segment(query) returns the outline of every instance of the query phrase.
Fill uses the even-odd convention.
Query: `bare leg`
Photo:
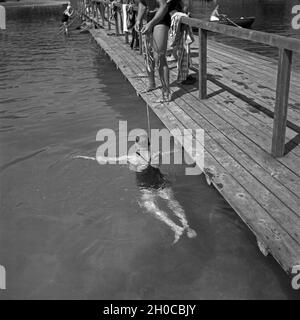
[[[146,71],[148,79],[148,86],[146,90],[146,92],[152,91],[156,88],[155,81],[154,73],[155,71],[155,63],[153,53],[153,45],[152,38],[153,40],[152,34],[146,34],[142,36],[142,45],[146,66]]]
[[[179,219],[187,233],[188,238],[193,238],[197,236],[197,235],[196,231],[191,228],[190,227],[187,220],[184,210],[180,204],[175,198],[173,192],[171,188],[165,188],[160,190],[159,191],[159,196],[163,199],[167,201],[167,204],[170,209],[174,212],[175,216]]]
[[[152,60],[151,65],[151,71],[150,71],[146,68],[147,69],[148,81],[148,86],[147,91],[150,91],[155,90],[156,86],[155,81],[155,63],[153,55],[153,52],[151,52],[151,56]]]
[[[65,22],[63,23],[65,34],[68,35],[68,31],[67,22]]]
[[[156,57],[160,79],[162,84],[163,101],[170,101],[169,73],[169,69],[167,63],[166,56],[168,36],[169,27],[163,24],[159,24],[154,27],[153,32],[153,46]]]
[[[160,209],[155,203],[155,196],[152,191],[148,190],[141,190],[142,193],[140,206],[141,205],[143,207],[161,221],[168,225],[175,234],[175,238],[173,243],[176,243],[180,238],[184,230],[185,229],[179,226],[175,223],[168,217],[167,213]]]

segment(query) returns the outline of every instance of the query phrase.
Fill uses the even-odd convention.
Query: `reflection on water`
[[[266,32],[275,33],[280,35],[292,37],[300,39],[300,34],[299,30],[294,30],[291,25],[292,17],[292,7],[300,3],[298,0],[224,0],[218,0],[219,8],[220,13],[224,13],[230,17],[255,16],[256,18],[255,22],[252,26],[252,29]],[[258,44],[254,42],[244,41],[235,38],[231,38],[223,36],[217,36],[213,38],[227,44],[275,58],[278,58],[278,50],[274,48]],[[212,11],[215,6],[214,1],[196,0],[190,0],[193,16],[204,19],[208,19]],[[294,68],[300,69],[300,58],[299,54],[295,54],[294,61]]]
[[[297,298],[296,293],[290,287],[290,279],[271,257],[266,258],[261,255],[252,234],[231,208],[227,205],[214,188],[208,186],[203,176],[185,177],[183,166],[163,166],[162,171],[172,186],[174,196],[185,212],[189,224],[197,234],[196,238],[183,237],[173,246],[174,233],[163,223],[138,205],[139,189],[136,183],[136,175],[125,166],[108,165],[102,166],[93,161],[80,161],[72,158],[77,155],[94,156],[98,145],[95,140],[97,131],[105,127],[118,131],[118,120],[128,120],[128,130],[147,127],[146,112],[144,104],[106,56],[96,47],[89,36],[73,33],[67,41],[62,37],[57,36],[59,18],[40,19],[35,14],[33,19],[21,20],[8,20],[8,30],[0,39],[0,131],[1,216],[0,231],[1,237],[0,260],[8,272],[7,287],[4,298],[44,298],[145,299],[262,298]],[[163,128],[162,124],[152,113],[151,118],[151,128]],[[160,207],[166,205],[158,199]]]

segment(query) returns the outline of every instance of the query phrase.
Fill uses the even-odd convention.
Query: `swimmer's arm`
[[[152,159],[156,159],[157,157],[165,155],[172,154],[175,152],[173,151],[161,152],[159,151],[157,152],[152,155]]]
[[[99,163],[115,163],[120,162],[127,163],[129,159],[129,156],[125,155],[118,157],[107,157],[97,156],[96,159]]]
[[[141,22],[146,9],[146,6],[140,1],[139,0],[138,8],[138,12],[136,20],[135,29],[138,33],[140,30]]]
[[[130,157],[126,155],[118,157],[106,157],[98,156],[96,157],[84,156],[78,155],[80,156],[74,156],[73,158],[77,159],[81,159],[97,161],[100,163],[107,163],[111,162],[115,163],[118,162],[122,162],[127,163]]]
[[[219,5],[217,5],[215,9],[213,11],[211,15],[212,16],[220,17],[218,16],[220,16],[218,11]]]
[[[157,152],[153,154],[152,153],[151,160],[151,166],[157,168],[159,168],[162,162],[162,157],[165,155],[169,155],[175,152],[173,151],[161,152],[159,151]]]

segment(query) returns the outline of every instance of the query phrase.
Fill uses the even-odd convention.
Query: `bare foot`
[[[169,89],[162,89],[162,93],[163,101],[166,102],[170,102],[171,100],[171,94]]]
[[[171,95],[170,91],[162,89],[162,97],[159,99],[154,101],[154,103],[167,103],[171,101]]]
[[[188,238],[195,238],[197,235],[196,231],[191,228],[188,227],[186,231],[187,233]]]
[[[175,238],[174,239],[173,244],[177,243],[180,238],[182,235],[184,231],[184,228],[180,227],[176,227],[175,231],[174,229],[175,234]]]

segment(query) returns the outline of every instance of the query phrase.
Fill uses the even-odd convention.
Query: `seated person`
[[[213,11],[210,17],[210,21],[219,21],[220,19],[220,15],[218,11],[219,7],[219,5],[217,5],[215,9]]]

